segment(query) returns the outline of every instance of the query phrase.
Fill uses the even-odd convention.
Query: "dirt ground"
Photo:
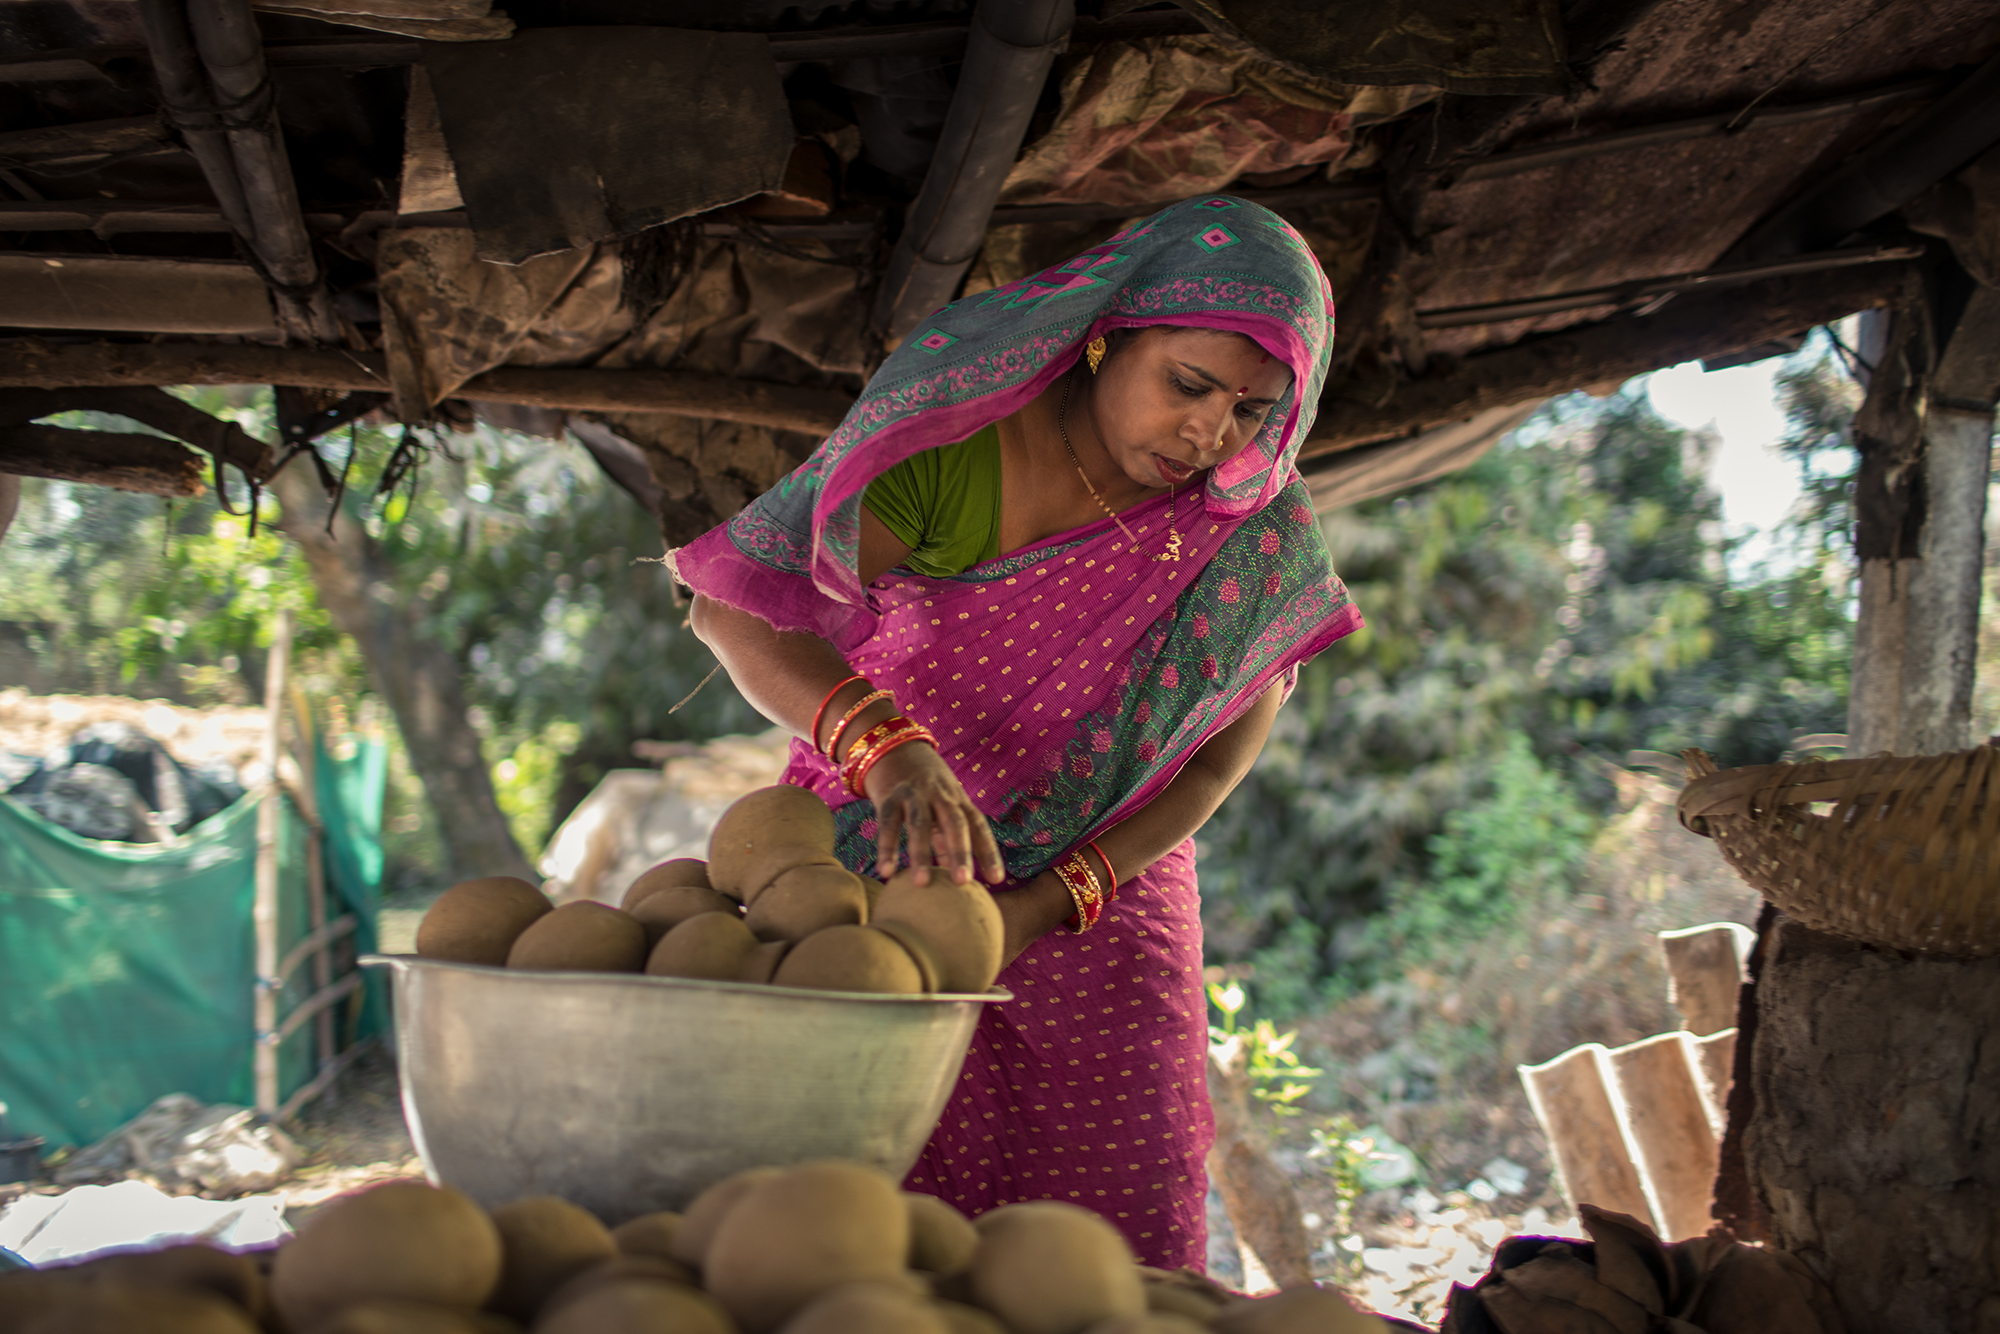
[[[292,1179],[279,1188],[287,1195],[286,1218],[295,1228],[321,1204],[338,1195],[386,1180],[424,1176],[404,1120],[393,1057],[377,1045],[344,1074],[331,1094],[306,1107],[288,1131],[309,1158]]]

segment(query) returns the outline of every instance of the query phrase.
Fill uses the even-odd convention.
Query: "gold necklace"
[[[1058,419],[1059,433],[1066,450],[1087,490],[1106,515],[1118,526],[1135,549],[1138,541],[1116,511],[1112,510],[1092,484],[1072,446],[1066,430],[1066,415],[1072,379],[1065,377],[1063,394],[1060,402]],[[1156,559],[1167,561],[1179,561],[1182,540],[1175,525],[1177,506],[1177,492],[1170,493],[1169,520],[1169,538],[1165,548]]]

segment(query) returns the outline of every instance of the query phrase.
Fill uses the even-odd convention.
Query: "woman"
[[[993,884],[1006,928],[1008,1005],[987,1006],[958,1087],[909,1184],[976,1214],[1010,1200],[1053,1197],[1096,1209],[1121,1229],[1147,1264],[1203,1267],[1205,1155],[1214,1134],[1204,1087],[1206,1017],[1192,836],[1250,767],[1300,664],[1361,623],[1332,568],[1292,460],[1312,421],[1332,339],[1330,287],[1304,242],[1272,212],[1223,196],[1175,206],[1051,270],[945,308],[894,352],[837,431],[798,469],[729,523],[670,555],[679,578],[696,592],[693,624],[752,704],[799,734],[784,781],[812,788],[835,808],[843,861],[887,876],[906,853],[920,880],[934,872]]]

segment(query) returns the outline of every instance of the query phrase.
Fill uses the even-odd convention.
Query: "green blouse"
[[[921,452],[897,464],[873,480],[864,492],[864,504],[911,552],[901,564],[922,575],[945,578],[998,557],[1001,489],[1001,454],[997,427],[990,425],[963,441]]]

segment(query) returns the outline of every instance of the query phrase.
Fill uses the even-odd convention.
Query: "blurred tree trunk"
[[[1250,1076],[1246,1067],[1250,1047],[1244,1034],[1211,1045],[1207,1074],[1208,1090],[1217,1132],[1206,1161],[1243,1251],[1255,1258],[1276,1288],[1288,1288],[1312,1282],[1310,1249],[1300,1205],[1283,1170],[1272,1160],[1265,1137],[1253,1119]],[[1249,1264],[1245,1265],[1245,1290],[1254,1286]]]
[[[308,468],[298,464],[281,471],[269,484],[283,507],[277,527],[301,546],[321,602],[335,623],[357,642],[373,681],[394,714],[413,767],[423,784],[454,879],[505,873],[539,883],[539,877],[517,845],[500,807],[459,680],[461,666],[447,649],[422,633],[413,609],[394,596],[386,562],[379,548],[349,515],[341,513],[328,533],[329,503]]]

